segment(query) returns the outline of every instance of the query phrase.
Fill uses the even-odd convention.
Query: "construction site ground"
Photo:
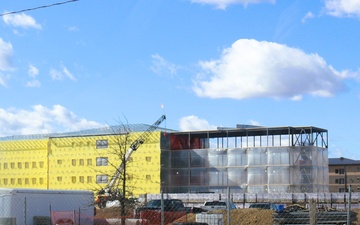
[[[273,210],[254,209],[246,208],[244,209],[239,209],[231,210],[230,217],[231,221],[231,225],[260,225],[258,224],[267,225],[273,225]],[[120,213],[120,207],[112,207],[108,208],[101,209],[97,208],[95,218],[121,218]],[[190,213],[185,216],[174,221],[175,222],[196,222],[196,214]],[[360,225],[360,209],[352,209],[358,214],[356,223]],[[227,211],[218,211],[215,213],[223,213],[224,221],[227,221]],[[130,219],[131,217],[130,213],[129,215]]]

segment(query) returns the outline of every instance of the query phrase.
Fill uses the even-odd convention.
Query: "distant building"
[[[360,160],[354,160],[346,158],[341,157],[339,158],[329,158],[329,192],[347,192],[350,184],[352,191],[356,192],[360,192]]]

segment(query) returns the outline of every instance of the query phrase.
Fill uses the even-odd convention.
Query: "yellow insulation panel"
[[[54,137],[42,140],[30,140],[0,141],[0,187],[5,187],[14,188],[18,187],[27,188],[61,189],[78,190],[92,190],[95,192],[105,187],[115,173],[122,160],[121,156],[129,149],[130,144],[138,138],[142,133],[133,132],[127,137],[124,135],[102,135],[67,137]],[[160,193],[160,132],[153,132],[150,138],[135,151],[134,151],[126,165],[126,177],[127,195],[135,196],[146,193]]]
[[[47,188],[47,175],[48,163],[47,158],[48,152],[47,145],[48,141],[47,138],[42,140],[29,140],[7,141],[0,142],[0,187],[13,188],[18,188],[22,187],[31,188]]]

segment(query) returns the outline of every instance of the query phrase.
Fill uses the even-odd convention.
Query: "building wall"
[[[348,186],[351,185],[351,187],[352,191],[356,192],[360,192],[360,162],[359,165],[329,165],[329,191],[332,192],[343,192],[348,191]]]
[[[114,174],[121,161],[118,157],[122,135],[107,135],[103,136],[58,137],[41,140],[28,140],[0,141],[0,187],[14,188],[18,187],[25,188],[60,189],[77,190],[91,190],[96,191],[104,188]],[[160,193],[160,132],[154,132],[149,139],[132,154],[126,168],[128,194],[136,196],[140,194],[149,193]],[[123,145],[127,150],[130,145],[141,133],[131,133],[127,146]],[[107,143],[107,145],[101,145],[101,143]]]
[[[327,153],[326,149],[313,146],[300,146],[298,147],[273,147],[251,148],[217,149],[199,149],[167,151],[163,151],[163,159],[162,180],[168,182],[163,184],[163,191],[172,193],[205,192],[226,193],[227,187],[231,188],[233,192],[260,193],[288,193],[311,192],[328,192],[328,174]],[[171,160],[166,164],[166,157]]]
[[[20,141],[10,141],[0,142],[0,187],[12,187],[16,188],[21,187],[46,188],[48,180],[47,179],[47,173],[48,163],[47,159],[48,151],[47,146],[48,140],[24,140]]]

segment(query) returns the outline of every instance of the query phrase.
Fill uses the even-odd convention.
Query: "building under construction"
[[[290,193],[313,192],[328,192],[329,187],[328,162],[328,134],[327,130],[315,127],[262,127],[242,125],[238,124],[236,128],[220,128],[216,130],[202,131],[174,132],[169,135],[168,145],[162,147],[161,158],[161,171],[162,191],[170,193],[225,193],[229,186],[231,192],[262,193]]]
[[[194,193],[207,192],[224,193],[229,186],[232,192],[265,193],[328,192],[328,135],[327,130],[314,127],[265,127],[243,126],[239,125],[235,128],[219,128],[215,130],[179,132],[159,127],[142,146],[128,157],[127,173],[130,195],[166,193]],[[41,135],[23,135],[0,138],[0,187],[18,188],[65,189],[96,190],[106,187],[122,161],[114,151],[119,148],[119,138],[123,138],[127,132],[116,127],[111,128],[95,129],[69,133]],[[148,124],[131,125],[128,146],[149,128]]]

